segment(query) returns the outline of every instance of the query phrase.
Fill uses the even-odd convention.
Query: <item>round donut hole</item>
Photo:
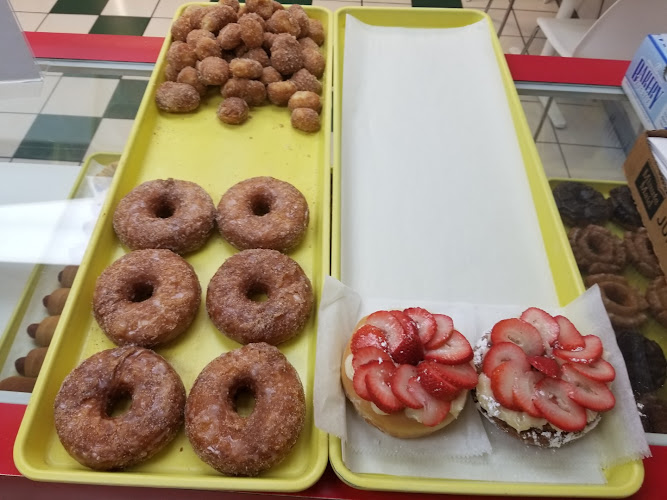
[[[254,392],[250,387],[244,384],[239,386],[234,393],[232,399],[234,411],[240,416],[246,419],[254,410],[256,402]]]
[[[173,216],[175,211],[175,207],[167,200],[161,200],[161,201],[156,208],[155,214],[157,218],[164,219],[169,218]]]
[[[142,282],[133,284],[130,296],[130,301],[135,303],[139,303],[149,299],[152,297],[154,290],[152,283]]]
[[[268,300],[267,288],[263,284],[259,283],[253,283],[248,289],[246,296],[248,299],[254,302],[264,302]]]
[[[595,234],[590,237],[589,242],[589,246],[592,252],[596,254],[602,253],[606,249],[605,238],[599,234]]]
[[[267,197],[263,196],[258,196],[253,198],[251,202],[251,209],[254,215],[260,217],[268,214],[271,210],[271,205],[270,201]]]
[[[132,392],[127,389],[122,389],[111,394],[107,403],[105,413],[108,418],[116,418],[122,416],[128,411],[129,411],[132,405]]]

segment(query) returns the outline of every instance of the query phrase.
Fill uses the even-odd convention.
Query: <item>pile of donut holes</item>
[[[262,105],[267,100],[278,106],[287,106],[291,113],[291,123],[294,128],[310,133],[320,130],[320,120],[322,84],[319,80],[325,71],[325,59],[319,48],[325,41],[323,23],[309,17],[300,5],[292,5],[287,8],[274,0],[248,0],[242,7],[237,0],[221,0],[209,6],[188,6],[171,27],[172,42],[166,56],[165,82],[160,85],[155,96],[157,106],[164,111],[177,113],[190,112],[197,109],[209,86],[219,86],[223,99],[217,111],[218,118],[224,123],[235,125],[244,123],[249,118],[249,108]]]

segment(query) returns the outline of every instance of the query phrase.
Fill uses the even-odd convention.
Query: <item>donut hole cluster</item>
[[[237,125],[244,123],[250,116],[249,109],[269,102],[280,107],[287,106],[291,114],[291,123],[294,128],[309,133],[320,130],[320,121],[322,84],[320,80],[324,73],[326,61],[319,48],[325,41],[323,23],[309,17],[300,5],[295,4],[286,9],[280,3],[270,0],[251,0],[241,7],[237,0],[222,0],[218,3],[208,6],[188,6],[171,27],[172,43],[168,49],[164,74],[166,81],[158,87],[155,98],[158,108],[164,111],[177,113],[190,112],[197,109],[208,92],[208,87],[219,87],[223,100],[217,110],[217,116],[224,124]]]

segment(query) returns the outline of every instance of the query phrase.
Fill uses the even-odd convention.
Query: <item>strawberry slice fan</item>
[[[343,355],[341,375],[346,394],[357,410],[367,421],[386,433],[398,437],[417,437],[437,431],[456,419],[463,408],[468,391],[477,386],[478,376],[472,364],[473,352],[468,340],[455,329],[452,318],[443,314],[434,314],[421,307],[413,307],[403,310],[377,311],[369,315],[358,324]]]
[[[582,335],[571,321],[563,316],[553,316],[538,308],[530,307],[517,318],[509,318],[498,321],[476,347],[476,359],[480,380],[473,396],[481,413],[502,429],[530,444],[545,447],[556,447],[580,437],[595,427],[600,420],[601,414],[614,408],[616,400],[609,387],[616,375],[613,366],[603,358],[603,345],[599,337],[594,335]]]

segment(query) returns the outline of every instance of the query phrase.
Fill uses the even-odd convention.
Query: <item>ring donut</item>
[[[647,287],[645,296],[649,306],[649,308],[654,318],[663,326],[667,327],[667,281],[664,275],[651,281]]]
[[[225,261],[212,278],[208,286],[206,301],[207,311],[214,324],[221,332],[240,343],[264,342],[274,345],[284,342],[299,333],[305,326],[314,302],[312,287],[310,281],[296,261],[276,250],[258,249],[240,251]],[[268,299],[261,301],[263,293]]]
[[[103,271],[97,280],[93,298],[93,312],[96,320],[106,335],[117,345],[138,345],[144,347],[154,347],[170,341],[185,331],[195,318],[201,301],[201,287],[192,266],[181,257],[169,250],[161,249],[134,250],[120,258]]]
[[[121,242],[132,250],[154,248],[165,248],[179,254],[184,254],[199,249],[207,240],[215,225],[215,207],[211,198],[205,190],[193,182],[171,179],[147,181],[135,188],[119,202],[113,216],[113,227]]]
[[[309,219],[308,203],[302,193],[289,183],[270,177],[254,177],[240,182],[229,189],[222,197],[217,208],[217,222],[220,233],[230,244],[239,249],[261,248],[272,249],[284,252],[295,248],[304,237]]]
[[[629,231],[625,233],[624,243],[628,255],[628,259],[641,274],[649,278],[656,278],[663,275],[658,259],[654,252],[652,243],[649,237],[647,229],[643,227],[633,232]]]
[[[186,398],[183,383],[171,366],[160,356],[152,351],[138,347],[129,346],[102,351],[85,360],[66,377],[55,399],[54,406],[55,425],[58,436],[66,451],[81,464],[96,470],[110,470],[126,468],[149,459],[173,439],[183,423]],[[114,416],[113,411],[119,402],[131,398],[131,404],[127,412]]]
[[[221,355],[209,363],[196,379],[187,400],[185,414],[185,426],[186,434],[197,455],[206,463],[218,471],[228,475],[243,476],[254,476],[278,463],[286,457],[298,439],[305,422],[305,398],[303,388],[296,370],[276,347],[262,343],[248,345]],[[249,415],[241,416],[237,411],[237,397],[243,392],[249,392],[254,398],[254,407]]]
[[[599,285],[603,303],[614,328],[629,329],[637,328],[647,321],[648,318],[644,311],[648,308],[648,304],[642,295],[634,288],[629,284],[625,277],[617,275],[607,274],[598,274],[587,276],[584,281],[587,287],[592,287],[595,283]]]
[[[626,251],[622,240],[617,237],[604,227],[595,225],[589,225],[583,228],[575,227],[568,232],[568,237],[578,266],[582,272],[592,274],[609,273],[613,274],[621,272],[626,263]]]

